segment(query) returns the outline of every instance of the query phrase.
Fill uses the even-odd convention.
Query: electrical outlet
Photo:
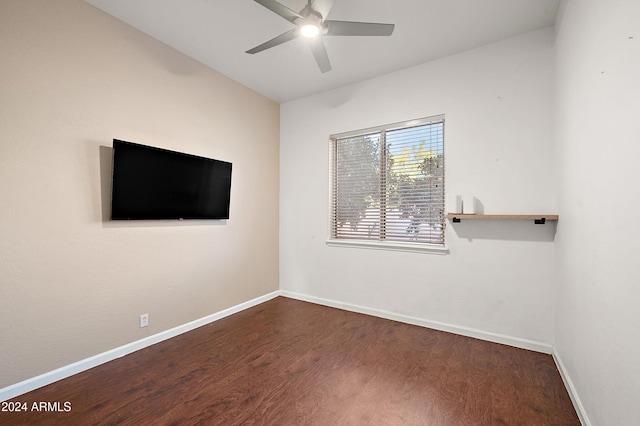
[[[148,314],[143,314],[141,315],[140,316],[140,327],[147,327],[149,322],[149,318]]]

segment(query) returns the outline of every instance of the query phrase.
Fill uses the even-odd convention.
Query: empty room
[[[634,220],[640,219],[640,2],[629,0],[405,0],[0,0],[0,425],[114,424],[425,425],[637,425],[640,418],[640,263],[640,232]]]

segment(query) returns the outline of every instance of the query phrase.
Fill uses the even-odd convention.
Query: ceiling
[[[513,36],[553,25],[561,0],[401,0],[393,2],[386,0],[335,0],[327,18],[334,20],[393,23],[396,31],[389,37],[325,37],[325,43],[333,69],[325,74],[321,73],[303,39],[297,39],[253,55],[246,51],[292,28],[292,24],[252,0],[84,0],[89,3],[242,84],[278,102],[282,103],[370,78],[450,55]],[[299,12],[306,4],[306,0],[279,0],[287,7]]]

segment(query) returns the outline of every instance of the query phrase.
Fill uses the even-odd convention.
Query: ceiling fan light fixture
[[[306,23],[301,26],[299,30],[300,31],[300,35],[306,38],[313,38],[317,37],[320,33],[320,29],[318,25],[314,23]]]
[[[329,20],[324,18],[328,13],[333,0],[307,0],[307,4],[299,13],[293,10],[275,0],[253,0],[292,24],[296,26],[295,27],[245,52],[249,54],[254,54],[282,44],[297,38],[308,38],[307,44],[321,72],[325,73],[331,70],[331,66],[323,39],[325,36],[389,36],[393,33],[394,25],[381,23]],[[315,9],[316,5],[319,10]]]

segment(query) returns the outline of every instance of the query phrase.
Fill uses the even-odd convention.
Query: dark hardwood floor
[[[61,411],[70,402],[69,412],[0,412],[0,425],[192,425],[246,425],[576,425],[580,424],[551,356],[534,352],[285,298],[280,297],[216,322],[13,399],[31,406],[35,402],[59,402]]]

